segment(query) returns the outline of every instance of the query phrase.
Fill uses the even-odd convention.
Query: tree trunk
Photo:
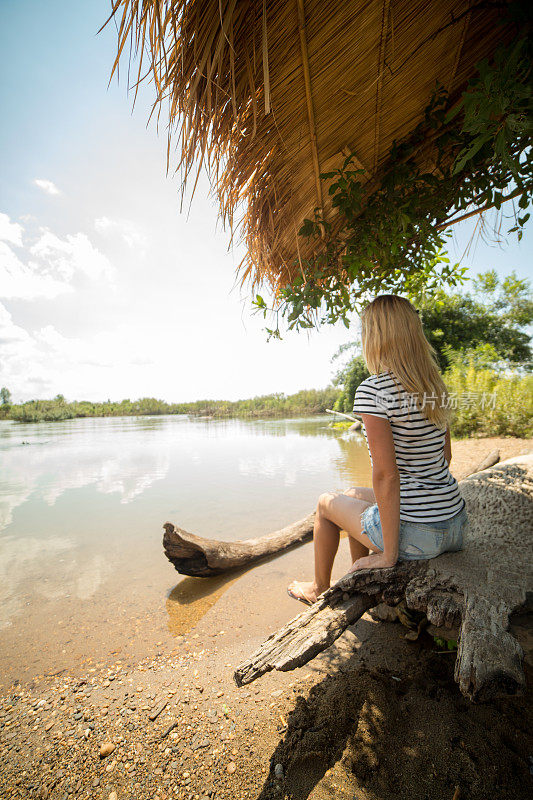
[[[255,562],[263,557],[274,555],[291,547],[302,543],[313,537],[314,513],[282,529],[258,538],[231,542],[204,538],[188,532],[168,522],[164,526],[163,546],[166,555],[180,573],[192,576],[208,577]]]
[[[384,602],[392,606],[405,598],[408,608],[424,611],[431,625],[459,630],[459,642],[455,670],[455,678],[462,693],[472,700],[484,700],[497,696],[519,694],[523,689],[525,681],[522,665],[523,654],[520,645],[508,630],[510,614],[526,604],[526,595],[533,593],[533,454],[506,460],[487,470],[470,475],[459,483],[466,502],[469,521],[463,550],[428,560],[399,562],[395,567],[378,570],[362,570],[346,575],[321,595],[314,604],[267,638],[261,647],[235,670],[234,678],[238,686],[249,683],[272,669],[289,670],[303,665],[330,645],[368,609]]]

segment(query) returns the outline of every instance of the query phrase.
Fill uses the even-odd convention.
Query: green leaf
[[[447,113],[444,119],[444,124],[448,124],[456,117],[463,107],[463,103],[461,101]]]
[[[462,170],[467,162],[472,159],[474,155],[476,155],[486,142],[491,138],[491,134],[486,134],[476,138],[474,142],[464,155],[460,154],[454,166],[452,174],[455,175]]]

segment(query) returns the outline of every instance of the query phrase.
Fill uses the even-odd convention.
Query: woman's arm
[[[446,427],[445,435],[444,450],[444,455],[448,465],[449,466],[452,458],[451,445],[450,432],[449,427]]]
[[[399,543],[400,508],[400,482],[391,427],[388,420],[369,414],[362,414],[373,466],[372,473],[372,483],[378,507],[383,536],[384,549],[383,553],[374,554],[357,560],[352,566],[350,572],[357,568],[384,567],[391,567],[397,562]]]

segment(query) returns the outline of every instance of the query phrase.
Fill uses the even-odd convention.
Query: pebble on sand
[[[230,774],[234,773],[236,769],[236,765],[235,762],[231,762],[227,765],[226,769],[229,774]]]
[[[100,748],[99,755],[101,759],[105,758],[111,754],[115,750],[115,746],[112,742],[107,742],[102,744]]]

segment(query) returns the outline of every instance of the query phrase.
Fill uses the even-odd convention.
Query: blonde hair
[[[377,297],[364,308],[361,314],[363,355],[369,370],[372,374],[391,372],[396,384],[400,383],[407,393],[411,395],[416,406],[425,417],[439,428],[444,429],[449,422],[448,394],[436,360],[436,352],[424,334],[419,314],[412,304],[405,298],[391,294],[385,294]]]

